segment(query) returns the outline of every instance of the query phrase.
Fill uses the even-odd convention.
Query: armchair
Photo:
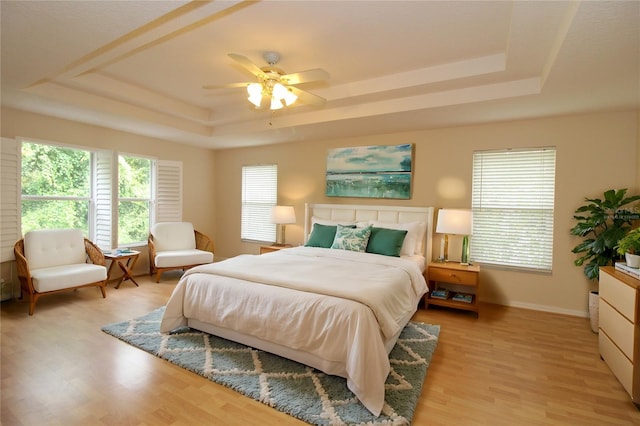
[[[104,256],[101,251],[94,243],[83,237],[82,231],[78,229],[52,229],[31,231],[15,243],[14,247],[18,276],[21,286],[21,297],[26,292],[29,296],[29,315],[33,315],[36,302],[41,296],[84,287],[95,286],[100,288],[103,298],[106,298],[106,285],[107,273]]]
[[[199,265],[213,262],[214,254],[214,243],[208,236],[194,229],[192,224],[188,222],[165,222],[155,224],[151,229],[148,239],[148,243],[150,270],[150,275],[156,274],[156,282],[159,282],[163,272],[171,270],[184,270]]]

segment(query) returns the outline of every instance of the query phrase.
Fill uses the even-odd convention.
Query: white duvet
[[[167,304],[161,326],[161,332],[168,332],[178,327],[187,325],[189,319],[231,330],[307,354],[320,361],[313,365],[329,374],[340,375],[347,378],[348,387],[373,414],[380,415],[384,401],[384,383],[390,370],[387,349],[391,348],[409,317],[415,312],[418,302],[428,288],[417,263],[405,259],[362,253],[306,247],[298,247],[261,255],[243,255],[223,261],[190,269],[180,280]]]

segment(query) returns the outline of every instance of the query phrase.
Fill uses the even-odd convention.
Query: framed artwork
[[[411,195],[412,161],[413,143],[393,146],[372,146],[330,149],[327,158],[326,183],[326,196],[345,197],[385,198],[392,199],[410,199]]]

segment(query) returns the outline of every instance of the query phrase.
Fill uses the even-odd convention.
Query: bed
[[[407,207],[319,204],[306,204],[305,209],[305,246],[289,248],[261,255],[242,255],[219,262],[190,269],[181,278],[167,304],[161,325],[161,332],[165,333],[186,326],[270,352],[305,364],[329,374],[345,377],[349,388],[369,411],[378,416],[384,405],[385,382],[390,370],[388,354],[395,344],[401,331],[416,311],[419,301],[428,290],[423,274],[431,255],[433,207]],[[366,243],[373,253],[354,251],[361,242],[353,236],[368,233]],[[387,253],[389,237],[395,238],[393,256]],[[325,234],[333,228],[338,239]],[[333,244],[333,248],[327,248],[321,237]]]

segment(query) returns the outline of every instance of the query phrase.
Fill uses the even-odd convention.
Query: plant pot
[[[625,253],[625,255],[626,265],[632,268],[640,268],[640,255]]]
[[[598,291],[590,291],[589,296],[589,310],[590,324],[591,328],[594,333],[598,333],[599,323],[599,295]]]

